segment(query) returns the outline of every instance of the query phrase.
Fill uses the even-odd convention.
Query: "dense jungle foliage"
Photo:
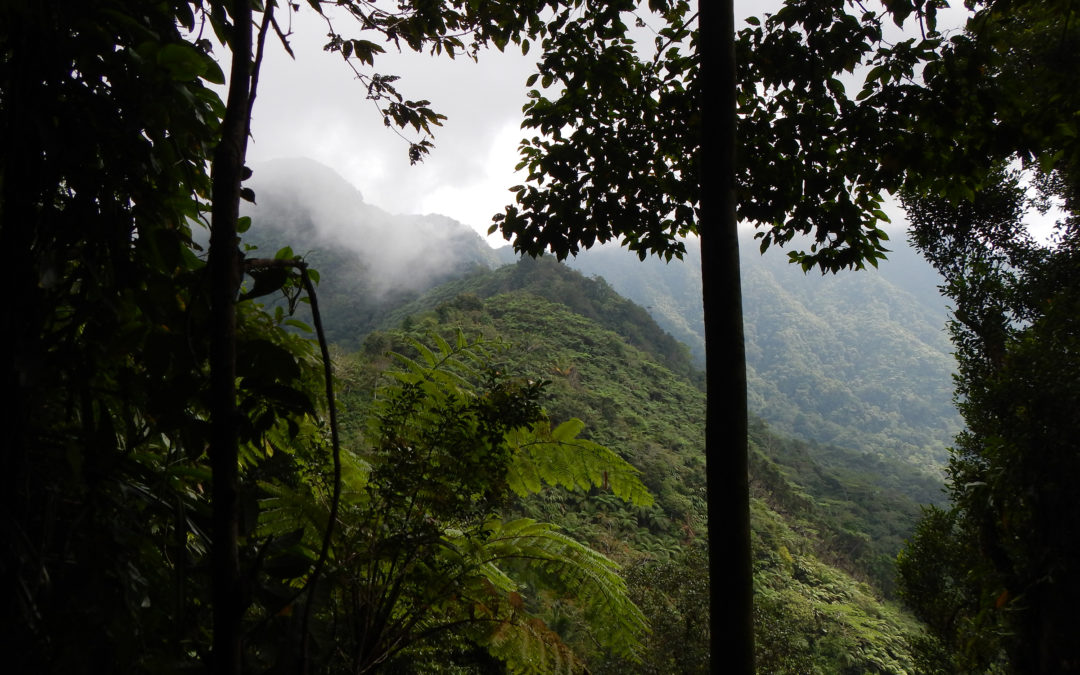
[[[704,500],[700,454],[703,395],[686,376],[677,375],[660,363],[663,353],[651,353],[632,346],[617,332],[622,326],[615,313],[611,322],[591,319],[571,309],[577,302],[559,303],[527,291],[492,292],[486,300],[468,290],[434,302],[433,309],[408,316],[400,329],[370,334],[362,351],[350,359],[352,372],[364,373],[363,359],[377,359],[386,349],[404,348],[407,337],[462,329],[467,333],[504,337],[513,347],[505,353],[506,369],[549,381],[545,407],[553,420],[581,417],[589,438],[612,448],[642,471],[642,479],[657,501],[648,508],[624,504],[595,489],[592,495],[557,490],[517,503],[513,508],[525,516],[553,522],[626,566],[631,592],[654,626],[644,663],[617,662],[593,653],[589,666],[596,672],[705,672],[708,658],[702,617],[707,615],[706,570],[703,564]],[[899,462],[890,464],[832,447],[827,451],[775,435],[760,421],[753,428],[754,455],[752,477],[759,640],[758,659],[767,672],[903,672],[914,663],[910,647],[920,633],[919,625],[886,599],[892,591],[892,560],[920,511],[910,492],[933,493],[935,484]],[[530,279],[529,288],[577,289],[568,298],[605,292],[606,287],[551,261],[529,261],[434,290],[429,298],[442,298],[471,284],[475,290],[495,289],[512,274]],[[557,604],[548,623],[568,629],[568,641],[589,646],[572,626],[573,606]],[[814,457],[831,455],[839,470]]]
[[[807,276],[778,256],[759,256],[748,235],[743,263],[748,382],[751,410],[784,432],[809,440],[906,460],[928,472],[938,475],[949,443],[960,427],[951,399],[954,364],[945,330],[946,302],[936,290],[940,277],[912,248],[897,241],[888,266],[859,275]],[[391,216],[371,206],[334,171],[306,160],[280,160],[256,167],[251,182],[260,194],[260,204],[244,209],[262,224],[248,241],[272,252],[292,241],[305,241],[307,258],[328,276],[322,290],[329,336],[341,345],[352,347],[368,332],[471,288],[467,282],[451,283],[417,303],[426,285],[516,260],[506,248],[493,251],[464,225],[446,221],[435,229],[415,216]],[[524,288],[569,305],[587,316],[618,321],[620,333],[633,344],[661,353],[664,365],[700,380],[702,337],[700,294],[699,248],[688,240],[686,261],[637,260],[616,246],[585,251],[568,265],[598,279],[601,286],[578,287],[551,273],[527,275],[523,269],[506,270],[470,289],[480,295]],[[387,257],[401,258],[408,269],[439,270],[439,276],[408,275],[396,288],[381,290],[387,276],[377,274],[372,267]],[[391,229],[402,240],[440,243],[411,245],[393,255],[370,242],[384,240]],[[306,185],[310,175],[318,176],[318,189]],[[663,329],[644,319],[648,313]]]
[[[1028,672],[1069,672],[1078,668],[1073,638],[1080,630],[1072,604],[1076,591],[1080,512],[1072,495],[1078,470],[1076,401],[1080,400],[1078,293],[1080,277],[1075,180],[1063,174],[1038,185],[1043,198],[1056,197],[1069,208],[1049,241],[1036,241],[1021,221],[1029,198],[1017,172],[1003,167],[993,184],[971,204],[960,207],[928,198],[907,205],[913,216],[913,239],[941,272],[956,308],[950,326],[959,364],[957,402],[967,428],[956,438],[947,469],[950,503],[945,509],[929,509],[899,560],[900,584],[905,597],[947,647],[937,671],[972,670]]]
[[[754,669],[772,672],[1079,672],[1076,477],[1078,210],[1078,26],[1071,0],[969,0],[963,30],[937,32],[938,1],[892,0],[869,12],[861,3],[792,0],[733,34],[731,3],[670,1],[509,0],[379,3],[222,0],[55,2],[0,3],[0,246],[10,267],[2,374],[5,472],[0,490],[5,666],[15,672],[217,672],[692,672]],[[417,132],[404,148],[413,163],[429,152],[441,115],[370,68],[387,46],[447,56],[536,45],[541,54],[523,113],[535,136],[520,145],[527,177],[494,225],[521,250],[565,255],[617,237],[638,255],[680,256],[691,233],[713,242],[709,198],[725,193],[730,244],[735,244],[735,214],[761,225],[761,251],[808,235],[806,250],[788,252],[804,270],[874,266],[886,254],[884,192],[902,193],[913,218],[915,243],[944,276],[958,361],[956,401],[964,419],[947,470],[949,504],[917,514],[932,487],[885,456],[886,445],[796,416],[791,425],[851,447],[805,444],[747,424],[737,247],[727,246],[724,324],[711,332],[707,402],[687,351],[608,287],[542,261],[465,277],[423,299],[426,288],[465,271],[433,266],[397,292],[375,255],[363,295],[416,304],[394,316],[341,294],[332,312],[369,329],[344,331],[334,357],[295,308],[310,304],[310,324],[323,334],[315,285],[348,257],[304,260],[311,240],[250,248],[260,220],[239,207],[255,198],[245,152],[266,44],[292,51],[280,21],[297,10],[328,18],[327,51],[342,55],[388,125]],[[873,436],[940,419],[923,404],[890,418],[855,404],[894,393],[861,386],[853,398],[833,383],[784,367],[761,380],[792,384],[797,403],[853,415]],[[633,15],[647,10],[660,27],[650,60],[628,36]],[[1064,212],[1050,244],[1027,237],[1025,214]],[[732,87],[715,88],[711,37],[724,38]],[[454,235],[437,243],[485,267],[493,255]],[[715,151],[714,92],[729,96],[724,152]],[[339,35],[322,6],[345,6],[355,33]],[[883,28],[912,20],[920,36],[891,43]],[[767,323],[772,350],[799,351],[800,346]],[[890,563],[914,524],[894,589]],[[432,237],[446,219],[417,216],[415,225]],[[849,95],[841,78],[862,72],[861,91]],[[933,434],[898,437],[918,453]],[[715,377],[716,355],[730,356],[726,379]],[[895,333],[874,324],[872,334],[888,348]],[[893,604],[894,590],[924,624]],[[889,381],[891,362],[871,374]]]

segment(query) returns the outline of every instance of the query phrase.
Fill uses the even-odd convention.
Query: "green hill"
[[[502,264],[497,254],[470,228],[441,215],[393,215],[365,202],[361,194],[329,168],[308,159],[282,159],[255,165],[252,181],[258,204],[245,204],[242,212],[252,218],[252,227],[244,236],[245,243],[258,248],[248,255],[270,256],[287,245],[323,274],[319,301],[328,317],[326,328],[331,341],[352,348],[358,347],[364,336],[379,324],[388,310],[411,301],[430,288],[478,269],[487,270]]]
[[[944,463],[945,449],[959,428],[959,419],[951,402],[953,362],[944,326],[946,315],[934,272],[909,248],[898,241],[883,268],[825,276],[801,273],[779,250],[760,257],[752,240],[744,242],[743,275],[750,409],[781,431],[810,440],[908,462],[934,472]],[[527,279],[520,267],[511,267],[496,277],[449,286],[420,299],[439,284],[497,267],[509,256],[506,248],[494,251],[468,227],[441,216],[393,216],[365,203],[359,193],[330,169],[306,160],[282,160],[255,167],[254,184],[259,205],[249,210],[255,222],[244,240],[258,245],[260,254],[270,254],[288,244],[322,273],[320,293],[330,339],[351,349],[359,346],[367,333],[460,293],[472,292],[481,297],[526,286],[543,297],[567,303],[587,317],[606,317],[631,344],[657,352],[662,363],[682,374],[702,365],[700,259],[695,242],[689,240],[686,260],[667,263],[654,259],[642,262],[620,247],[602,247],[584,253],[570,264],[591,277],[603,278],[592,286],[565,285],[548,267],[541,267],[542,278]]]
[[[510,341],[505,368],[533,379],[549,381],[547,407],[554,421],[583,418],[588,436],[611,447],[639,468],[657,501],[651,508],[629,507],[601,491],[588,495],[555,491],[515,506],[523,514],[556,523],[625,565],[635,596],[656,625],[646,666],[609,662],[601,654],[591,654],[593,672],[702,672],[707,609],[704,552],[705,512],[703,440],[704,398],[691,351],[651,318],[664,312],[680,316],[693,310],[693,282],[662,282],[650,308],[625,300],[602,278],[589,278],[549,259],[526,260],[492,270],[499,256],[463,225],[430,217],[387,217],[327,176],[313,196],[298,194],[288,180],[256,185],[259,204],[248,239],[268,254],[287,243],[321,272],[320,299],[332,338],[344,350],[338,361],[345,378],[346,420],[359,420],[386,349],[407,349],[405,337],[457,331]],[[920,503],[941,500],[940,482],[918,469],[936,461],[952,412],[940,383],[951,368],[937,337],[930,300],[878,276],[850,274],[848,286],[820,284],[790,270],[747,267],[745,279],[752,394],[763,419],[752,426],[752,482],[759,660],[764,673],[895,673],[912,671],[910,646],[919,626],[887,600],[892,591],[894,556],[918,515]],[[385,216],[415,238],[439,230],[443,256],[421,246],[405,255],[383,252],[378,221]],[[547,606],[545,619],[587,655],[589,636],[573,634],[573,607]],[[652,286],[654,267],[628,258],[625,269],[643,288]],[[384,273],[373,260],[411,260],[407,282],[394,286],[397,271]],[[341,234],[364,219],[377,223],[371,234],[347,246]],[[667,265],[668,272],[693,279],[695,260]],[[790,434],[796,429],[817,440],[805,443]],[[326,209],[336,201],[352,206],[344,212]]]
[[[803,438],[904,459],[924,468],[943,465],[947,446],[959,430],[959,419],[952,404],[952,376],[955,366],[944,327],[947,317],[945,302],[937,292],[938,275],[909,247],[899,241],[880,268],[824,276],[790,265],[782,251],[771,250],[761,257],[755,242],[746,236],[742,242],[743,297],[750,408],[777,428]],[[586,274],[604,277],[617,292],[647,307],[660,325],[690,347],[697,365],[703,364],[703,331],[700,292],[700,253],[695,241],[688,241],[686,260],[667,263],[653,258],[642,262],[622,248],[611,246],[585,252],[569,264]]]
[[[662,363],[673,371],[690,376],[700,382],[700,375],[693,366],[688,348],[661,328],[642,307],[618,294],[601,278],[589,279],[550,258],[525,258],[491,271],[476,270],[471,274],[434,288],[410,302],[389,310],[381,322],[382,327],[394,327],[407,317],[451,301],[464,294],[471,294],[481,298],[514,291],[523,291],[566,306],[571,311],[611,329],[630,345],[651,353]]]
[[[701,452],[705,397],[690,379],[663,366],[659,355],[630,345],[604,317],[593,318],[527,290],[496,291],[484,298],[472,291],[452,296],[444,286],[428,296],[441,298],[403,321],[403,329],[372,333],[357,360],[378,359],[386,348],[407,349],[404,337],[463,330],[469,336],[501,337],[515,346],[504,355],[506,371],[549,381],[547,407],[555,422],[578,416],[586,422],[586,435],[615,449],[643,472],[643,479],[658,501],[649,509],[630,507],[607,495],[555,492],[517,506],[525,515],[554,522],[627,566],[638,600],[660,628],[654,635],[647,667],[603,662],[601,655],[593,654],[595,672],[703,672],[692,664],[706,648],[680,633],[678,648],[668,629],[695,615],[700,625],[706,594],[688,592],[704,583],[704,460]],[[935,484],[906,466],[831,448],[835,466],[815,459],[812,446],[773,434],[762,421],[755,424],[752,437],[752,493],[760,660],[766,672],[868,672],[899,673],[911,668],[908,640],[919,631],[914,622],[885,599],[891,588],[891,560],[919,512],[913,494],[932,494]],[[578,289],[567,297],[588,296],[591,281],[549,261],[525,264],[519,273],[544,288]],[[490,291],[505,281],[507,270],[453,283]],[[573,608],[551,608],[550,621],[558,625],[558,614],[572,614]],[[587,652],[587,637],[570,634],[566,638]],[[356,389],[354,405],[362,405],[363,391]],[[679,581],[667,587],[657,582],[664,577]]]

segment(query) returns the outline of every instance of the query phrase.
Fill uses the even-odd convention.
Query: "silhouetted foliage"
[[[901,559],[901,581],[905,596],[953,650],[961,667],[980,667],[997,660],[998,649],[1007,653],[1009,667],[1019,672],[1069,672],[1079,667],[1074,636],[1078,629],[1071,601],[1080,591],[1076,586],[1080,513],[1072,496],[1080,468],[1075,451],[1078,429],[1072,409],[1080,396],[1080,362],[1076,361],[1080,278],[1075,215],[1067,217],[1053,246],[1035,243],[1019,220],[1026,196],[1013,175],[1002,173],[995,185],[979,194],[973,203],[956,206],[927,200],[911,205],[917,240],[945,276],[945,290],[956,301],[951,329],[958,359],[957,402],[967,427],[956,439],[949,466],[951,512],[930,511]]]

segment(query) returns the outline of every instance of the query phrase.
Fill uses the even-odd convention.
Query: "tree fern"
[[[415,356],[395,355],[397,365],[380,389],[367,426],[367,445],[345,453],[344,492],[327,577],[336,581],[320,619],[330,649],[323,658],[326,671],[368,672],[390,662],[407,663],[411,645],[439,643],[439,637],[453,633],[484,649],[519,673],[579,673],[584,667],[557,635],[528,609],[537,605],[521,579],[522,572],[543,581],[544,591],[568,598],[578,607],[596,641],[621,657],[636,658],[646,626],[642,613],[631,603],[616,563],[560,532],[556,526],[525,519],[504,522],[499,516],[511,492],[525,494],[549,485],[580,489],[609,489],[617,497],[645,506],[653,502],[633,468],[609,449],[578,437],[584,425],[576,419],[552,429],[539,404],[541,383],[507,377],[488,364],[501,345],[469,342],[459,333],[453,342],[433,337],[434,347],[414,342]],[[258,535],[293,554],[313,555],[330,513],[319,475],[306,471],[318,466],[317,452],[309,460],[298,454],[301,481],[296,485],[264,484]]]

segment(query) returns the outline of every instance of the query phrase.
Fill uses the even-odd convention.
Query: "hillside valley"
[[[388,350],[415,356],[410,340],[425,343],[436,333],[451,341],[456,332],[510,345],[499,352],[499,369],[534,381],[547,380],[545,406],[554,423],[580,418],[585,424],[584,436],[612,448],[637,468],[657,503],[647,508],[628,505],[603,490],[579,491],[555,490],[518,502],[514,509],[524,516],[555,523],[626,567],[632,593],[655,627],[644,664],[614,661],[589,647],[588,636],[576,633],[573,606],[558,605],[545,609],[545,620],[563,627],[565,640],[588,656],[593,672],[705,672],[705,519],[703,445],[704,396],[693,381],[663,365],[663,355],[631,345],[604,316],[592,318],[528,290],[512,289],[482,297],[466,289],[409,316],[398,328],[371,333],[359,353],[340,357],[339,367],[349,374],[344,406],[355,418],[374,390]],[[764,422],[756,421],[752,431],[752,501],[759,635],[758,660],[767,673],[906,672],[915,661],[911,645],[919,633],[918,625],[892,602],[892,559],[920,511],[916,495],[930,499],[938,485],[900,462],[882,460],[837,448],[822,449],[772,432]],[[532,279],[538,287],[581,288],[581,293],[615,296],[606,288],[550,261],[529,262],[454,284],[455,290],[500,282],[512,273]]]
[[[959,419],[952,405],[952,373],[955,367],[944,326],[948,318],[944,299],[937,293],[938,275],[899,235],[881,268],[824,275],[789,264],[784,251],[772,249],[761,255],[749,231],[743,234],[741,248],[749,396],[751,409],[777,428],[805,439],[906,459],[921,467],[943,464],[948,444],[959,430]],[[696,366],[703,365],[704,344],[700,289],[700,253],[696,240],[688,240],[685,260],[667,263],[652,257],[643,262],[612,244],[585,252],[568,264],[588,275],[603,277],[617,292],[646,307],[660,326],[690,347]]]
[[[609,446],[639,469],[657,504],[648,508],[629,506],[605,494],[556,491],[515,505],[521,514],[553,522],[624,565],[634,598],[656,626],[644,666],[614,661],[590,648],[587,636],[574,634],[573,607],[545,604],[546,621],[565,630],[564,639],[587,655],[594,672],[704,672],[706,599],[704,553],[703,392],[695,350],[672,335],[693,333],[695,249],[684,263],[640,263],[619,249],[604,249],[574,262],[592,278],[547,258],[504,264],[508,250],[494,251],[467,227],[439,216],[393,216],[365,204],[360,195],[327,169],[308,187],[292,180],[290,161],[256,169],[258,202],[246,240],[265,256],[288,245],[320,271],[320,300],[347,392],[343,399],[349,419],[361,419],[391,350],[410,353],[410,341],[456,333],[506,343],[505,369],[547,384],[545,406],[554,421],[581,418],[586,437]],[[778,673],[911,672],[921,628],[893,602],[893,560],[919,514],[919,505],[943,499],[936,468],[956,419],[947,394],[950,365],[944,334],[932,326],[945,315],[908,275],[909,291],[880,274],[819,279],[746,255],[747,334],[754,408],[751,466],[759,663]],[[618,294],[620,284],[629,295],[652,293],[644,307]],[[394,285],[399,273],[387,261],[403,264],[402,285]],[[406,242],[404,252],[383,248],[393,242]]]
[[[744,306],[750,409],[778,430],[815,442],[909,462],[921,470],[937,473],[960,423],[952,402],[953,359],[944,326],[948,316],[935,273],[900,237],[882,268],[824,276],[789,265],[783,251],[771,250],[762,256],[748,232],[742,245]],[[324,274],[320,299],[328,309],[327,334],[333,342],[356,349],[371,330],[395,325],[408,315],[452,296],[456,285],[435,291],[415,305],[423,294],[445,281],[487,271],[517,259],[508,246],[494,250],[467,226],[439,215],[395,216],[364,203],[361,195],[330,169],[306,160],[282,160],[258,166],[253,181],[260,204],[250,210],[258,224],[246,239],[271,253],[288,244]],[[639,306],[621,308],[622,333],[633,344],[652,344],[665,353],[665,364],[683,373],[702,368],[703,336],[700,294],[700,258],[695,241],[688,241],[686,259],[667,263],[652,257],[643,262],[616,245],[599,246],[569,261],[571,266]],[[585,311],[576,290],[551,287],[546,296]],[[480,282],[482,295],[523,283],[504,280]],[[647,338],[643,333],[643,309],[662,329]]]

